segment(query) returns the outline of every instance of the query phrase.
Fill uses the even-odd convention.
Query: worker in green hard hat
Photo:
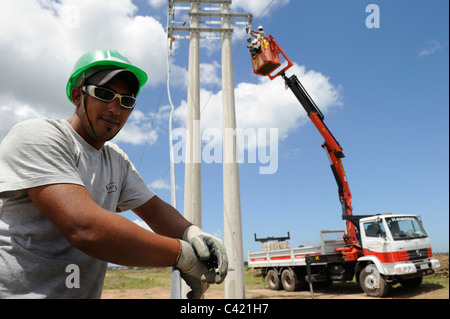
[[[112,139],[121,129],[127,120],[136,103],[136,97],[146,82],[148,77],[144,71],[130,64],[127,59],[114,50],[94,50],[83,55],[76,64],[66,86],[66,93],[70,101],[76,105],[76,111],[74,115],[69,121],[77,132],[81,136],[93,146],[97,148],[102,147],[103,143]],[[117,103],[111,103],[110,108],[106,110],[94,106],[87,109],[85,104],[87,100],[95,104],[106,102],[117,101]],[[125,89],[125,94],[116,99],[115,90],[109,90],[104,85],[113,86],[119,85]],[[97,111],[103,112],[98,115]]]
[[[222,241],[189,222],[170,205],[158,198],[142,179],[125,153],[116,145],[109,142],[122,128],[136,104],[136,98],[147,80],[147,75],[115,50],[95,50],[87,53],[78,60],[68,81],[66,89],[67,98],[75,105],[74,115],[69,119],[35,119],[22,122],[13,127],[0,145],[0,298],[100,298],[108,262],[127,266],[156,267],[174,266],[179,269],[182,277],[192,289],[188,298],[200,298],[211,283],[222,283],[227,273],[228,261]],[[116,213],[132,210],[148,224],[154,232],[148,231]]]

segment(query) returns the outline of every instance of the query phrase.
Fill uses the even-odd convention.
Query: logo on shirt
[[[107,193],[110,194],[116,192],[118,189],[115,183],[116,182],[112,182],[107,185],[106,186]]]

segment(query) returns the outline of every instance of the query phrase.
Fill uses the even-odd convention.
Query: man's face
[[[105,102],[98,99],[87,94],[84,95],[85,101],[85,107],[92,128],[96,136],[102,143],[111,140],[122,128],[125,124],[132,111],[133,110],[121,107],[119,97],[110,102]],[[115,92],[121,94],[130,95],[131,93],[124,80],[117,77],[111,80],[105,87],[110,89]],[[92,140],[94,139],[88,134]],[[81,113],[80,116],[84,116]]]

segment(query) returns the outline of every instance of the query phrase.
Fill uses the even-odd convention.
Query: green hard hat
[[[105,50],[99,49],[97,50],[93,50],[86,53],[77,61],[72,71],[72,73],[68,81],[66,88],[66,93],[69,100],[73,103],[71,96],[72,88],[80,86],[85,79],[97,72],[109,69],[125,69],[135,73],[139,83],[139,88],[136,96],[145,84],[148,78],[147,74],[139,68],[131,64],[128,59],[115,50]]]

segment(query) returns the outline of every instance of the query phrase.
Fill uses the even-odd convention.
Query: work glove
[[[181,248],[180,246],[181,251],[177,262],[175,266],[180,272],[181,277],[183,278],[186,283],[192,290],[185,296],[189,299],[200,299],[209,287],[207,280],[207,276],[210,277],[215,275],[213,270],[208,276],[208,269],[205,264],[199,259],[191,245],[187,242],[180,240]]]
[[[228,271],[228,258],[222,241],[218,238],[210,234],[203,232],[198,226],[192,225],[185,230],[183,236],[183,240],[190,243],[201,261],[203,261],[207,266],[208,270],[214,270],[208,272],[204,279],[209,283],[214,283],[219,284],[224,281]]]

